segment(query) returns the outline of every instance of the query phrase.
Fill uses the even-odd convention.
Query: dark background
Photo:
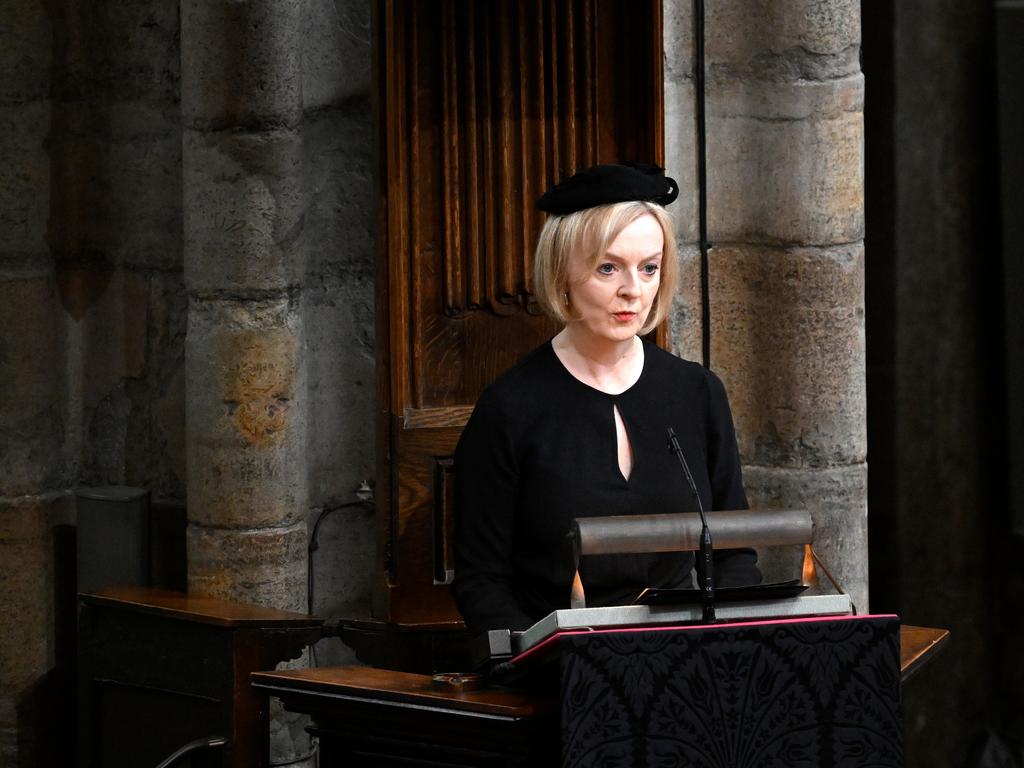
[[[1021,493],[1022,451],[1021,293],[1024,205],[1018,181],[1024,173],[1024,95],[1024,3],[939,0],[862,1],[866,176],[866,277],[871,611],[898,611],[905,623],[949,628],[953,635],[944,652],[905,685],[904,698],[907,766],[991,765],[996,746],[1007,749],[1005,765],[1020,765],[1024,715],[1024,621],[1024,500]]]

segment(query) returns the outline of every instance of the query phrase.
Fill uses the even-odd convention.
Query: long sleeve
[[[469,629],[476,632],[492,629],[526,630],[533,622],[518,606],[513,587],[513,554],[511,549],[515,540],[515,518],[518,494],[518,464],[506,420],[502,418],[493,402],[485,395],[477,405],[461,436],[455,455],[456,488],[455,495],[455,579],[452,586],[453,595]]]

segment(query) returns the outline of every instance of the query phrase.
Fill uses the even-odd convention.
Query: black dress
[[[635,384],[620,395],[608,395],[579,381],[562,365],[549,342],[538,348],[484,390],[455,450],[455,600],[469,628],[474,631],[499,628],[525,629],[554,610],[568,607],[574,569],[568,535],[573,518],[590,516],[696,512],[696,505],[677,460],[666,448],[667,427],[675,430],[706,510],[747,509],[732,419],[724,388],[715,374],[645,342],[643,371]],[[580,571],[589,606],[629,604],[644,587],[689,587],[694,556],[690,553],[584,556]],[[716,551],[715,582],[719,587],[760,582],[753,550]],[[633,451],[633,470],[627,481],[619,469],[613,405],[619,408]]]

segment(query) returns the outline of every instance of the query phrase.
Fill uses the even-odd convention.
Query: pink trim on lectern
[[[710,625],[694,624],[663,626],[641,626],[598,629],[585,629],[557,631],[544,640],[511,659],[511,664],[517,664],[545,648],[561,637],[580,635],[611,634],[643,631],[648,632],[697,630],[711,628],[725,628],[788,624],[867,619],[872,618],[900,618],[895,614],[870,614],[866,615],[852,615],[805,617],[769,620],[745,621]]]

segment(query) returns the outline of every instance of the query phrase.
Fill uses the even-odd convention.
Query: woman
[[[537,205],[549,215],[537,243],[534,292],[539,303],[565,328],[484,390],[456,450],[456,515],[454,596],[468,627],[474,631],[501,628],[524,630],[555,609],[568,607],[574,567],[567,534],[575,517],[697,511],[677,460],[666,448],[666,429],[675,429],[706,510],[747,508],[731,415],[721,381],[702,366],[682,360],[639,338],[666,318],[676,286],[678,267],[672,223],[663,207],[676,198],[676,184],[654,166],[603,165],[580,172],[543,195]],[[629,604],[644,587],[689,587],[694,556],[690,553],[590,556],[579,565],[588,605]],[[749,549],[717,552],[714,572],[718,586],[760,582],[755,553]]]

